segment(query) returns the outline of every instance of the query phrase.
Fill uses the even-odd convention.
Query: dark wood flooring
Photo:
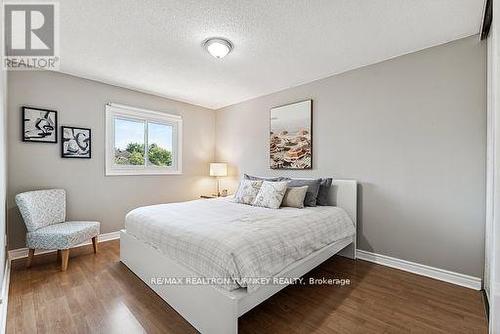
[[[315,285],[289,286],[240,318],[238,327],[241,333],[487,333],[487,324],[480,292],[359,260],[354,261],[340,257],[333,257],[308,274],[307,277],[348,278],[352,284],[341,286]],[[7,321],[7,333],[196,333],[189,324],[119,261],[119,241],[100,243],[98,254],[94,255],[91,244],[71,251],[68,270],[61,273],[55,254],[35,256],[32,269],[24,269],[24,260],[14,261],[12,266]]]

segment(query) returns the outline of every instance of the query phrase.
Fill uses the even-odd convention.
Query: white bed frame
[[[213,334],[235,334],[238,330],[238,318],[285,287],[285,285],[264,285],[252,293],[247,293],[247,289],[242,288],[228,292],[209,285],[162,285],[152,284],[152,278],[163,277],[197,277],[192,272],[145,243],[128,234],[123,229],[120,233],[120,258],[122,262],[193,326],[202,333]],[[279,278],[293,278],[302,276],[335,254],[339,254],[355,260],[356,256],[356,235],[332,243],[289,266],[274,277]],[[357,182],[353,180],[334,180],[330,194],[330,204],[343,208],[349,215],[356,226],[357,214]]]

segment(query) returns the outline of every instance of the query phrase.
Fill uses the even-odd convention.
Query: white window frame
[[[106,116],[105,149],[105,176],[126,175],[153,175],[182,174],[182,116],[171,114],[113,103],[108,103],[105,110]],[[144,132],[145,140],[145,166],[133,165],[121,165],[115,164],[114,160],[115,120],[117,118],[145,122]],[[148,127],[148,122],[172,126],[172,166],[167,167],[147,165]]]

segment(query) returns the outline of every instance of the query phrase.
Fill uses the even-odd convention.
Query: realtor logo
[[[58,24],[59,20],[58,3],[6,3],[4,6],[4,47],[3,64],[5,69],[10,70],[29,70],[52,69],[58,69],[59,62],[58,51]]]

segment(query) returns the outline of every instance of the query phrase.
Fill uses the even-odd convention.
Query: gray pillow
[[[254,176],[246,174],[244,174],[244,179],[251,180],[259,180],[263,181],[276,182],[285,181],[289,180],[289,178],[283,177],[266,177]]]
[[[282,206],[285,207],[304,208],[304,201],[307,191],[308,187],[307,186],[304,186],[300,187],[288,187],[282,201]]]
[[[322,178],[321,181],[319,191],[317,197],[317,205],[322,206],[326,206],[331,205],[328,203],[329,193],[331,188],[332,182],[332,178]]]
[[[321,182],[321,179],[293,179],[293,178],[288,181],[288,187],[295,187],[308,186],[308,187],[304,201],[305,206],[316,207],[317,198]]]

